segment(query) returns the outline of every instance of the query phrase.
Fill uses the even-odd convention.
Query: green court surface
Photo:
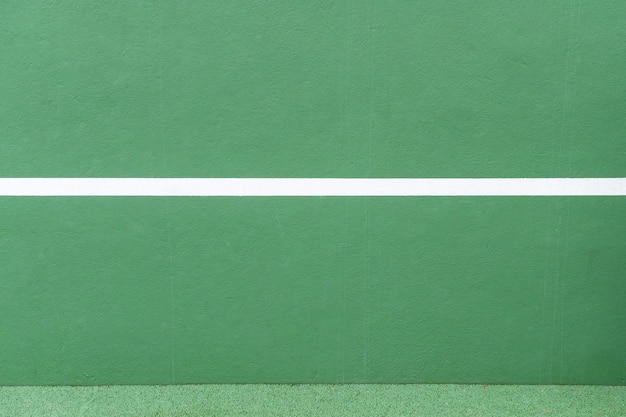
[[[207,417],[212,416],[346,416],[447,416],[491,416],[602,417],[626,415],[626,387],[604,386],[535,386],[475,385],[189,385],[185,386],[111,386],[89,387],[0,387],[0,417],[70,416],[74,417],[187,416]]]

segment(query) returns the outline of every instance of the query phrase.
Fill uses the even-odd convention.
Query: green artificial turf
[[[70,416],[120,417],[129,416],[258,416],[439,416],[513,416],[580,417],[626,416],[626,387],[603,386],[435,385],[187,385],[183,386],[111,386],[89,387],[0,387],[0,417],[41,416],[51,417]]]

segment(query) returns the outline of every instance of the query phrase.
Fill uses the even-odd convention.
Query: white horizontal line
[[[0,178],[0,196],[622,196],[626,195],[626,178],[378,178],[374,179],[362,178]]]

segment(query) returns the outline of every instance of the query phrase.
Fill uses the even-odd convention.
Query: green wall
[[[626,376],[626,197],[163,197],[0,197],[0,384],[65,384],[247,382],[451,382],[625,384]],[[3,0],[0,5],[0,177],[626,177],[626,1],[521,1],[517,2],[361,1],[23,1]]]

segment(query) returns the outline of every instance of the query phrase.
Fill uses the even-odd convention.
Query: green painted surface
[[[0,376],[3,384],[70,384],[244,382],[470,382],[493,383],[624,383],[626,335],[624,331],[626,272],[626,197],[458,198],[99,198],[7,198],[0,200],[0,262],[2,266]]]
[[[323,177],[483,177],[624,176],[626,141],[625,93],[626,25],[626,3],[622,0],[587,0],[498,2],[483,0],[457,6],[436,0],[391,2],[365,1],[201,1],[31,1],[4,0],[0,8],[0,176],[81,176]]]
[[[67,384],[229,382],[464,382],[625,384],[626,372],[626,280],[626,198],[4,198],[0,199],[0,384]],[[0,5],[0,177],[149,177],[153,176],[252,177],[583,177],[626,176],[625,58],[626,4],[623,0],[497,3],[483,0],[457,7],[440,1],[267,2],[5,1]]]

